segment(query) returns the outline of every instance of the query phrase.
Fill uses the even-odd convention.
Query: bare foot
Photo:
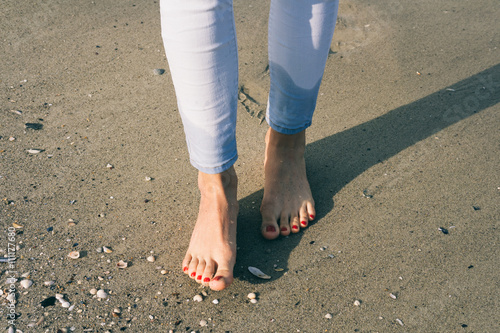
[[[299,232],[301,228],[305,228],[314,218],[316,213],[309,183],[307,179],[304,155],[305,147],[305,131],[292,135],[281,134],[270,127],[266,136],[266,147],[264,167],[265,171],[264,197],[261,207],[262,221],[261,232],[265,239],[274,239],[281,235],[285,236],[290,234]]]
[[[192,234],[188,250],[182,264],[184,273],[188,275],[197,282],[207,286],[214,290],[222,290],[231,284],[233,280],[233,269],[236,257],[236,221],[238,213],[237,190],[237,177],[233,167],[219,174],[208,174],[199,172],[198,181],[201,196],[199,213],[195,227]]]

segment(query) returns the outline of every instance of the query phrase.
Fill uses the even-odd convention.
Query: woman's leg
[[[198,282],[207,285],[216,290],[225,289],[232,281],[236,250],[236,218],[238,213],[237,192],[237,178],[232,166],[237,158],[235,135],[238,82],[238,64],[232,0],[161,0],[162,37],[176,93],[179,110],[182,118],[191,162],[199,171],[198,182],[201,196],[199,213],[187,252],[182,264],[183,271]]]
[[[261,211],[263,219],[261,230],[264,237],[269,239],[299,231],[301,227],[306,227],[315,216],[314,202],[306,175],[304,155],[305,145],[305,129],[311,125],[311,121],[333,34],[338,10],[338,0],[272,0],[269,22],[269,56],[271,83],[266,119],[271,127],[266,137],[265,178],[264,196]]]

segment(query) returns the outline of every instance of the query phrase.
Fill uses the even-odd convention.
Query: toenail
[[[266,229],[267,232],[275,232],[276,230],[277,229],[273,226],[267,226]]]
[[[308,224],[304,221],[301,221],[301,225],[305,226]]]
[[[197,280],[201,280],[202,276],[203,275],[198,275],[197,278]]]
[[[310,218],[313,219],[314,219],[315,215],[310,215]]]
[[[205,277],[203,280],[203,282],[210,282],[210,278],[209,277]]]
[[[222,277],[223,276],[216,276],[216,278],[215,276],[213,280],[215,281],[219,281]]]
[[[293,224],[292,229],[297,230],[299,229],[299,227],[295,225],[294,226]]]
[[[193,273],[192,272],[190,276],[192,277],[195,277],[196,275],[196,273],[194,272]]]
[[[282,226],[281,231],[285,231],[284,232],[288,230],[287,227],[283,227]]]
[[[184,272],[188,270],[188,267],[184,267],[183,270]]]

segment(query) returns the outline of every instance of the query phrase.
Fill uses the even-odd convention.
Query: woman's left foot
[[[306,228],[316,215],[315,207],[306,173],[304,154],[305,148],[305,131],[292,135],[282,134],[270,128],[266,136],[266,147],[264,167],[265,173],[264,195],[261,207],[262,221],[261,231],[264,238],[269,239],[276,239],[280,234],[284,236],[299,232],[301,228]]]

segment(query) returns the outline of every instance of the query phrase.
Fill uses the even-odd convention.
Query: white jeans
[[[162,37],[175,89],[179,109],[184,126],[191,162],[200,171],[212,174],[221,172],[233,165],[237,158],[235,132],[238,89],[238,70],[237,47],[232,0],[160,0]],[[269,66],[271,83],[267,109],[266,120],[273,129],[284,134],[295,134],[310,126],[337,16],[338,0],[271,0],[268,38]]]

